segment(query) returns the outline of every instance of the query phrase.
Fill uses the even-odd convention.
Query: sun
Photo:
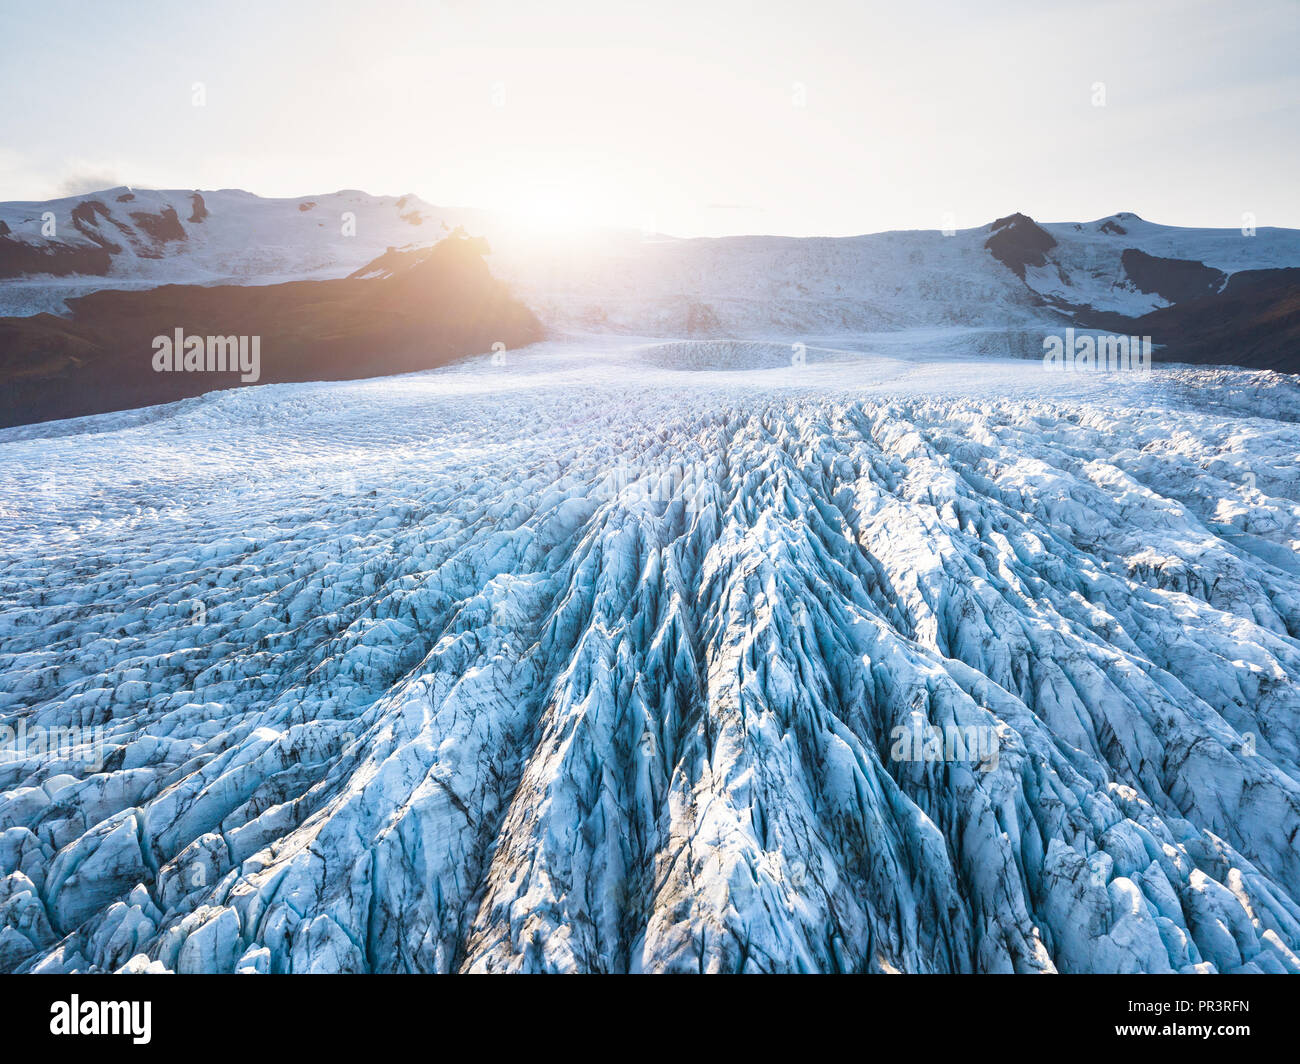
[[[600,229],[618,225],[621,212],[613,195],[588,181],[539,177],[531,180],[520,180],[503,199],[502,209],[518,226],[521,233],[551,240],[568,237],[580,238]]]
[[[574,198],[552,195],[542,195],[528,203],[524,213],[538,227],[553,230],[562,230],[587,228],[599,223],[599,212],[593,209],[590,204]]]

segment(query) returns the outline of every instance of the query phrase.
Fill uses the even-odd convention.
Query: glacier
[[[885,345],[867,336],[789,343],[579,335],[406,377],[226,390],[162,407],[0,431],[0,671],[0,970],[30,972],[1300,972],[1300,385],[1272,372],[1160,365],[1152,374],[1049,374],[1037,362],[955,355],[969,340],[938,334]],[[899,735],[991,735],[993,758],[922,742],[899,758]]]

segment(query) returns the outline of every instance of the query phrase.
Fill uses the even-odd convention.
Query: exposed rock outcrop
[[[1137,249],[1130,248],[1123,251],[1121,261],[1126,275],[1140,291],[1157,294],[1172,303],[1179,303],[1219,292],[1227,278],[1223,272],[1195,261],[1156,257]]]
[[[1019,212],[994,221],[988,228],[992,235],[983,244],[996,258],[1024,280],[1026,266],[1043,266],[1046,262],[1045,253],[1057,245],[1056,240],[1027,216]]]

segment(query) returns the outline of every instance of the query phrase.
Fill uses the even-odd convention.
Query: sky
[[[562,226],[620,225],[686,236],[758,233],[837,236],[893,229],[967,228],[1019,210],[1041,221],[1090,220],[1125,210],[1165,224],[1238,227],[1247,213],[1260,225],[1300,226],[1300,1],[1082,3],[803,0],[675,3],[354,0],[266,3],[0,1],[0,200],[42,199],[119,185],[170,188],[242,188],[264,195],[298,197],[352,187],[376,194],[415,193],[434,205],[494,209]]]

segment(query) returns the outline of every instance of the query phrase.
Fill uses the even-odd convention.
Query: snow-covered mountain
[[[166,284],[268,284],[286,281],[344,277],[393,246],[431,245],[473,213],[441,211],[412,196],[373,196],[356,190],[290,199],[263,198],[241,190],[149,190],[121,187],[51,201],[0,203],[0,316],[63,311],[65,299],[104,289],[140,289]]]
[[[746,237],[683,239],[616,230],[539,235],[506,217],[485,212],[431,206],[414,196],[382,197],[347,191],[298,199],[263,199],[242,191],[110,190],[46,203],[0,203],[0,315],[64,310],[65,299],[103,288],[137,288],[165,284],[258,284],[348,276],[393,248],[418,252],[460,225],[490,241],[490,266],[555,333],[598,331],[654,336],[779,339],[848,336],[908,329],[955,328],[981,330],[985,353],[1041,356],[1043,331],[1076,319],[1081,311],[1139,317],[1157,309],[1223,291],[1233,274],[1300,268],[1300,231],[1283,229],[1196,229],[1157,225],[1126,212],[1087,223],[1038,224],[1020,213],[964,230],[889,232],[849,238]],[[56,221],[57,238],[41,236],[42,219],[48,211]]]
[[[609,339],[554,343],[404,378],[240,388],[168,406],[0,432],[0,670],[0,949],[0,968],[30,971],[1300,971],[1300,387],[1277,373],[1158,367],[1152,374],[1049,374],[1031,362],[811,347],[791,362],[788,345]]]
[[[1080,307],[1137,316],[1199,293],[1169,286],[1165,258],[1203,265],[1218,292],[1230,275],[1241,271],[1300,267],[1300,231],[1265,227],[1248,237],[1238,229],[1185,229],[1148,223],[1128,213],[1092,222],[1039,225],[1019,214],[976,228],[952,231],[897,231],[850,238],[740,237],[682,240],[616,234],[572,248],[557,245],[542,253],[495,238],[493,266],[543,319],[560,328],[615,330],[644,335],[713,335],[757,338],[868,333],[909,328],[960,326],[1025,331],[1032,352],[1040,356],[1043,325],[1058,325]],[[1045,250],[1037,251],[1031,234],[1039,234]]]

